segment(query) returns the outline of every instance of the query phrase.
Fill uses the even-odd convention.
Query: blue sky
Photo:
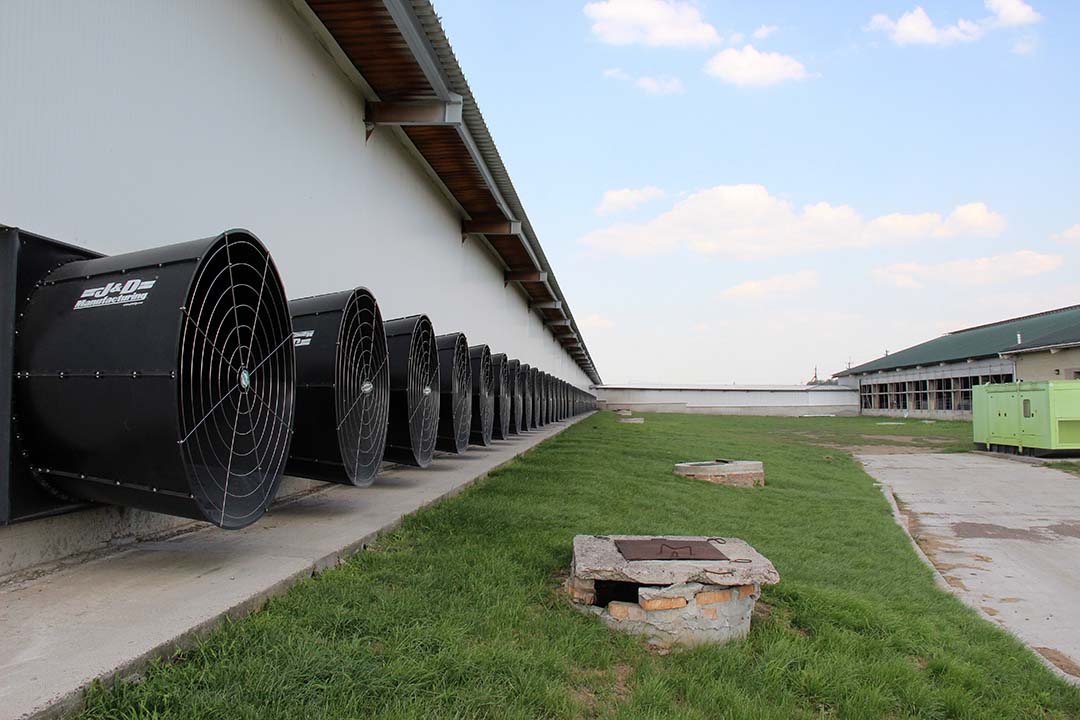
[[[498,0],[437,0],[437,9],[605,382],[792,383],[832,372],[963,326],[1080,302],[1080,79],[1080,48],[1073,42],[1080,24],[1080,3],[1057,0],[861,0],[857,2],[614,0],[539,3]]]

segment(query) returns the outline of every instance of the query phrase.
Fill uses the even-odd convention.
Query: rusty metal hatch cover
[[[707,540],[681,540],[665,538],[653,538],[649,539],[619,539],[614,541],[619,552],[627,561],[652,560],[709,560],[728,561],[728,557]]]

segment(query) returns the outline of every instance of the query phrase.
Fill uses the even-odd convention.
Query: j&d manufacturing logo
[[[294,331],[293,338],[294,347],[302,347],[310,345],[315,332],[314,330],[304,330],[300,331]]]
[[[156,280],[145,280],[134,278],[125,282],[110,282],[103,286],[99,287],[88,288],[82,291],[80,298],[74,305],[74,310],[108,306],[130,306],[140,304],[148,299],[150,289],[154,287]]]

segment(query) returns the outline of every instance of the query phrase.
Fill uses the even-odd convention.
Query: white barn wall
[[[385,318],[427,312],[439,333],[457,331],[585,389],[590,381],[544,327],[515,286],[503,287],[501,265],[478,239],[461,243],[460,221],[451,203],[389,129],[380,129],[366,142],[361,97],[287,0],[132,0],[100,3],[83,0],[4,0],[0,5],[0,85],[6,97],[0,119],[0,221],[110,254],[212,235],[235,225],[251,229],[269,246],[292,298],[365,284],[377,295]]]

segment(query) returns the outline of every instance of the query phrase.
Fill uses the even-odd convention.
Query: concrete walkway
[[[331,486],[290,503],[273,508],[265,518],[243,531],[229,532],[207,527],[163,541],[139,543],[115,554],[0,589],[0,719],[59,715],[80,706],[83,689],[95,678],[123,677],[138,671],[152,657],[165,656],[209,630],[226,616],[238,617],[255,610],[268,596],[283,592],[300,579],[337,564],[380,534],[397,526],[403,516],[450,495],[587,416],[582,416],[457,456],[439,456],[427,470],[396,467],[383,473],[371,489]]]
[[[1074,682],[1080,680],[1080,477],[1060,471],[1006,459],[973,454],[857,455],[868,472],[894,494],[909,531],[955,593],[966,603],[980,610],[1019,637]]]

